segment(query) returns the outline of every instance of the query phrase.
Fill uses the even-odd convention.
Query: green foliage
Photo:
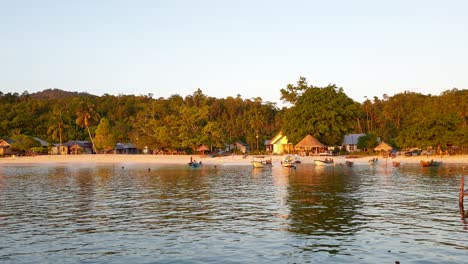
[[[377,136],[401,149],[416,147],[422,148],[453,145],[464,146],[468,145],[468,90],[451,89],[438,96],[427,95],[411,92],[404,92],[389,96],[368,98],[360,105],[346,96],[342,89],[332,85],[317,87],[308,84],[305,78],[301,77],[295,85],[290,84],[281,90],[281,99],[293,106],[289,108],[278,109],[274,103],[265,102],[260,98],[242,99],[239,95],[220,99],[207,96],[199,89],[189,96],[172,95],[168,98],[158,98],[151,95],[110,95],[96,96],[84,93],[65,92],[55,89],[33,94],[25,93],[0,93],[0,138],[10,138],[20,135],[36,136],[50,142],[58,143],[70,140],[93,140],[93,130],[96,134],[96,145],[100,148],[110,147],[115,142],[132,142],[142,149],[146,146],[154,150],[196,149],[201,144],[214,148],[222,148],[227,144],[239,140],[247,143],[251,150],[257,150],[257,141],[260,152],[265,149],[262,143],[282,129],[292,143],[296,143],[310,133],[320,141],[328,145],[341,145],[343,136],[348,133],[364,133]],[[367,147],[372,145],[373,140],[367,140]],[[96,126],[100,119],[106,119],[100,125]]]
[[[41,144],[31,136],[21,134],[11,137],[14,141],[15,142],[11,144],[11,148],[15,150],[21,151],[25,152],[33,148],[37,147],[41,147]]]
[[[375,148],[378,144],[377,138],[378,139],[377,135],[370,133],[371,134],[367,134],[358,138],[357,148],[362,150],[367,149],[371,149]]]
[[[90,130],[90,126],[95,124],[99,119],[99,113],[96,112],[92,103],[87,102],[83,101],[78,109],[76,113],[77,118],[76,119],[76,124],[83,128],[85,128],[87,131],[92,144],[93,150],[95,153],[97,152],[96,147],[94,143],[93,137]]]
[[[113,149],[117,143],[113,134],[112,133],[112,129],[109,123],[109,120],[105,118],[101,118],[99,124],[96,129],[95,141],[96,147],[98,150]]]
[[[297,100],[296,104],[286,111],[283,122],[283,131],[287,136],[289,140],[295,144],[308,134],[312,134],[316,138],[323,143],[327,145],[341,145],[344,134],[352,132],[355,126],[357,118],[360,114],[360,105],[348,97],[344,93],[342,89],[332,85],[323,88],[310,86],[304,92]]]
[[[309,88],[305,77],[300,77],[295,87],[293,84],[288,84],[286,88],[287,89],[282,89],[280,90],[281,94],[281,98],[279,98],[285,102],[286,102],[290,103],[294,105],[297,101],[303,94]]]

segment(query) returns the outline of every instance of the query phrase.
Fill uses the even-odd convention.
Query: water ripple
[[[289,170],[276,166],[259,170],[244,166],[220,166],[216,168],[204,167],[194,170],[181,166],[153,166],[151,170],[143,165],[114,166],[110,165],[76,166],[6,166],[1,168],[0,203],[0,262],[35,263],[39,262],[84,263],[252,263],[310,263],[318,262],[349,263],[392,263],[397,259],[404,263],[462,263],[468,250],[468,223],[462,219],[457,206],[458,184],[461,169],[455,165],[440,171],[424,170],[416,166],[403,166],[397,169],[367,166],[318,168],[302,163],[296,170]]]

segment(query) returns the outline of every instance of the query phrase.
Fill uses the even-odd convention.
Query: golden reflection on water
[[[195,169],[180,166],[130,165],[112,166],[67,166],[28,168],[0,168],[0,176],[2,224],[1,234],[5,242],[0,249],[0,263],[6,254],[14,262],[31,262],[29,258],[42,258],[47,255],[42,249],[51,248],[80,263],[81,250],[84,246],[94,258],[110,254],[93,262],[118,262],[123,255],[129,256],[136,262],[152,262],[141,256],[150,256],[154,262],[186,258],[194,251],[200,256],[211,256],[217,251],[217,261],[237,262],[239,254],[262,263],[262,256],[273,256],[272,262],[326,261],[340,263],[357,262],[375,263],[380,259],[390,259],[398,252],[399,256],[417,258],[416,253],[406,251],[408,243],[414,246],[415,252],[432,248],[424,253],[436,261],[448,252],[455,253],[454,247],[463,248],[468,241],[465,236],[467,224],[460,212],[452,210],[453,186],[458,186],[460,171],[456,166],[434,170],[423,170],[403,164],[395,170],[381,166],[346,166],[318,167],[302,164],[296,169],[283,168],[278,164],[262,169],[254,169],[250,166],[205,166]],[[64,259],[51,259],[57,262]]]

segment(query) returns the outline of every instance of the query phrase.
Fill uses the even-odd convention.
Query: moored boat
[[[435,167],[440,165],[443,163],[440,161],[433,161],[435,160],[425,161],[421,160],[420,163],[422,167]]]
[[[329,166],[334,164],[334,160],[331,158],[326,158],[322,160],[314,160],[315,165],[318,166]]]
[[[262,168],[269,165],[271,166],[272,165],[272,161],[271,157],[259,156],[254,156],[251,162],[254,168]]]
[[[345,162],[346,166],[351,167],[353,166],[354,162],[350,161],[347,161]]]
[[[295,155],[294,158],[294,162],[297,163],[301,163],[300,157],[297,155]]]
[[[202,163],[201,161],[198,162],[194,160],[192,162],[191,160],[188,164],[190,167],[195,168],[199,167],[203,164]]]
[[[282,159],[281,163],[283,167],[294,167],[295,169],[296,165],[295,159],[292,155],[288,155],[286,156]]]

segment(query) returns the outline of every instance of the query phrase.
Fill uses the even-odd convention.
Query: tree
[[[309,86],[297,100],[296,104],[287,110],[284,116],[283,123],[283,132],[293,144],[298,142],[306,135],[311,134],[320,141],[328,145],[340,145],[342,142],[343,135],[348,133],[353,132],[357,119],[361,114],[361,106],[343,93],[343,89],[339,88],[334,85],[329,85],[323,88]]]
[[[297,86],[290,84],[287,85],[286,89],[282,89],[280,90],[281,94],[281,98],[280,99],[286,102],[288,102],[294,105],[297,101],[307,89],[311,88],[307,86],[307,82],[305,77],[300,77],[298,83],[297,81]]]
[[[375,134],[371,133],[370,133],[368,134],[367,134],[358,138],[357,148],[360,149],[371,149],[375,148],[378,144],[377,137]]]
[[[97,153],[93,138],[90,130],[90,126],[96,123],[99,119],[99,115],[94,109],[94,105],[89,103],[83,103],[76,113],[77,116],[76,123],[78,125],[81,127],[86,129],[90,138],[94,152]]]
[[[112,149],[116,146],[116,141],[111,129],[109,122],[109,120],[105,118],[101,118],[99,124],[96,129],[95,134],[96,132],[95,138],[96,148],[100,150],[105,149]]]
[[[19,151],[25,152],[32,149],[32,148],[41,147],[41,144],[37,140],[30,136],[22,134],[21,134],[11,137],[15,141],[14,142],[11,146],[11,148]]]
[[[53,108],[53,109],[49,119],[47,131],[48,135],[50,135],[52,140],[54,141],[59,140],[59,144],[62,145],[63,134],[63,130],[65,126],[63,119],[63,114],[62,109],[58,106],[57,106]]]
[[[221,146],[223,142],[222,141],[222,134],[221,127],[219,123],[215,121],[208,121],[208,123],[203,127],[202,132],[202,139],[201,139],[203,143],[207,143],[210,147],[210,151],[213,151],[213,146]]]
[[[179,117],[180,115],[179,121],[178,138],[180,141],[180,146],[186,148],[190,148],[195,150],[202,141],[202,129],[206,124],[209,111],[209,107],[191,107],[185,106],[180,109]]]

